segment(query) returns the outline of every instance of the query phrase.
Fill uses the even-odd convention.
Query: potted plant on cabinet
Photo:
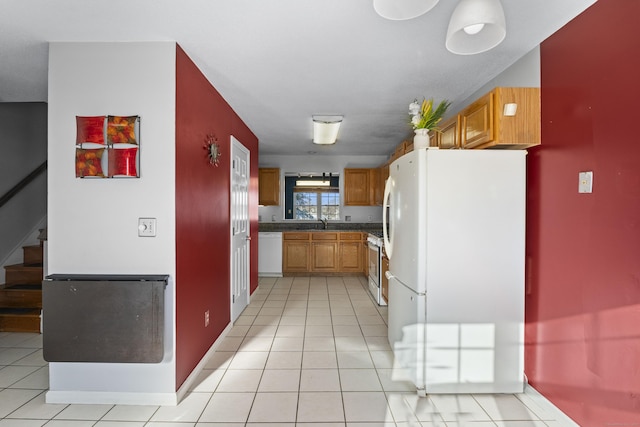
[[[451,103],[447,100],[442,100],[434,109],[434,100],[432,99],[423,99],[422,104],[415,100],[409,106],[409,114],[411,117],[411,124],[415,132],[414,141],[414,149],[425,148],[429,147],[429,131],[437,129],[437,125],[441,120]]]

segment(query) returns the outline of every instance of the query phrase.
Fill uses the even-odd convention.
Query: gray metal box
[[[45,360],[51,362],[103,362],[126,363],[159,363],[164,356],[164,292],[169,275],[55,275],[47,276],[43,282],[43,355]]]

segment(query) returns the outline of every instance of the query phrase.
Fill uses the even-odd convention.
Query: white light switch
[[[139,218],[138,232],[138,236],[143,237],[156,237],[156,218]]]
[[[579,187],[578,189],[579,193],[592,193],[593,179],[593,171],[588,171],[586,172],[579,172]]]

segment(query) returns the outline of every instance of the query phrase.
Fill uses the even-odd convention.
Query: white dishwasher
[[[258,232],[258,275],[265,277],[282,277],[282,232]]]

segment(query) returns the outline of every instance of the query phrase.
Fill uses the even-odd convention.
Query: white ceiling
[[[0,102],[47,101],[47,41],[176,41],[186,52],[260,140],[260,154],[305,154],[311,151],[321,154],[382,155],[411,134],[406,107],[413,99],[422,97],[461,101],[532,49],[596,0],[502,0],[507,24],[507,37],[499,46],[483,54],[460,56],[448,52],[444,45],[448,21],[458,1],[442,0],[427,14],[407,21],[389,21],[377,15],[370,0],[21,0],[2,0],[0,11]],[[342,114],[344,118],[337,145],[318,146],[311,143],[312,114]]]

